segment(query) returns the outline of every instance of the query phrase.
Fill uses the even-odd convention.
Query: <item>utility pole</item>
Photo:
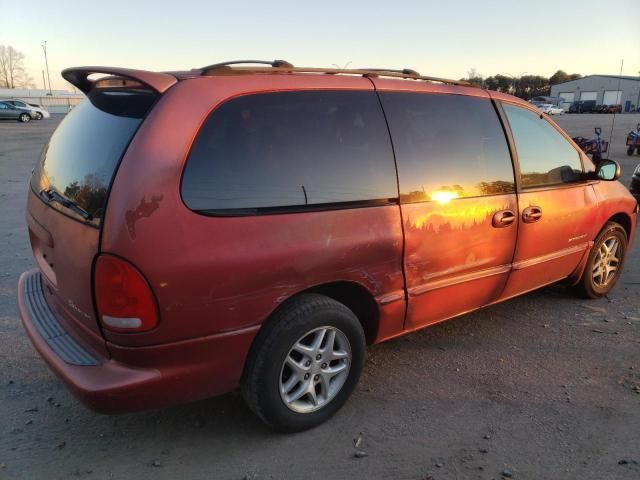
[[[46,86],[44,70],[42,70],[43,89],[44,90],[46,91],[47,87]]]
[[[42,43],[42,47],[44,52],[45,62],[47,73],[48,85],[49,93],[50,97],[52,94],[50,82],[49,69],[48,65],[47,50],[47,43],[45,40],[43,45]]]

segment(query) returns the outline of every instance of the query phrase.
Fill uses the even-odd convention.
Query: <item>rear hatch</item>
[[[93,262],[99,251],[100,231],[111,184],[121,158],[143,120],[157,98],[157,94],[148,89],[110,88],[95,88],[88,92],[87,98],[69,113],[59,126],[44,149],[32,176],[28,200],[27,219],[30,240],[36,262],[42,274],[46,300],[60,321],[78,338],[96,349],[105,350],[101,329],[96,317],[93,298],[92,279]]]

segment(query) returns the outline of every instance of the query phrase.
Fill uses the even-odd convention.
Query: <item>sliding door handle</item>
[[[539,221],[542,216],[542,211],[540,207],[535,206],[531,206],[524,209],[522,214],[522,218],[524,223],[533,223]]]
[[[514,223],[516,217],[513,211],[509,210],[503,210],[494,214],[492,221],[492,226],[496,228],[502,228],[510,225]]]

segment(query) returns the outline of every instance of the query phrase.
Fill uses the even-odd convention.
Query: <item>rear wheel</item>
[[[21,113],[23,114],[20,114],[18,119],[20,122],[25,123],[29,122],[31,120],[31,116],[30,115],[26,113]]]
[[[291,301],[265,323],[255,340],[248,358],[242,382],[242,393],[249,407],[267,424],[276,430],[292,432],[308,429],[325,421],[342,407],[356,386],[362,369],[365,351],[365,336],[359,320],[348,307],[332,299],[318,294],[303,294]]]
[[[599,298],[610,292],[615,285],[622,271],[627,247],[627,237],[626,232],[622,226],[615,222],[609,222],[597,237],[588,258],[581,281],[577,286],[580,292],[589,298]]]

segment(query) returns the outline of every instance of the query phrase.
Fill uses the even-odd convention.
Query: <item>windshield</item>
[[[66,214],[98,226],[102,219],[110,185],[118,164],[128,145],[144,117],[156,99],[156,95],[147,90],[93,90],[82,103],[71,111],[53,134],[48,144],[43,150],[40,161],[34,172],[31,183],[32,188],[37,195],[43,192],[55,192],[74,203],[88,214],[86,217],[78,216],[77,211],[62,202],[54,202],[48,203],[54,208],[61,210]]]

